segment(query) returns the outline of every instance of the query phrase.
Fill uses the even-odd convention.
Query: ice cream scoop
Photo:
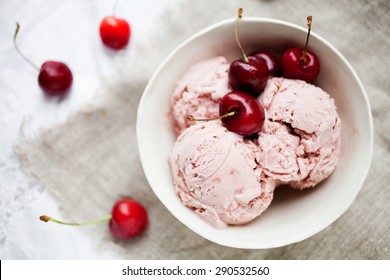
[[[193,210],[211,224],[219,228],[228,225],[238,225],[247,223],[257,217],[269,207],[273,197],[274,181],[269,181],[256,162],[256,154],[259,150],[252,141],[247,140],[235,133],[229,131],[218,121],[194,124],[185,130],[178,138],[174,146],[170,161],[175,189],[183,203]]]
[[[263,130],[259,135],[258,141],[260,150],[258,161],[266,174],[284,183],[288,183],[293,187],[301,189],[314,186],[332,173],[338,161],[340,150],[340,141],[341,123],[333,99],[324,91],[320,88],[300,80],[296,80],[280,78],[273,78],[268,81],[267,86],[259,99],[266,110],[267,120]]]
[[[219,101],[224,95],[232,90],[229,84],[228,75],[229,64],[225,57],[220,56],[200,61],[192,66],[186,71],[178,82],[170,100],[172,117],[174,122],[174,130],[178,136],[185,128],[195,123],[186,119],[187,114],[195,116],[199,118],[211,118],[219,116]]]

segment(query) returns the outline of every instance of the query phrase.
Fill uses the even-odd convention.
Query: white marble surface
[[[85,1],[71,0],[67,1],[55,0],[0,0],[0,37],[2,41],[0,48],[0,166],[0,259],[96,259],[119,258],[114,253],[107,251],[98,251],[93,233],[87,233],[76,227],[62,227],[52,224],[42,224],[37,217],[43,214],[49,214],[55,217],[61,218],[58,204],[44,188],[25,174],[12,150],[13,143],[17,140],[17,136],[20,129],[33,136],[41,128],[65,121],[68,116],[94,97],[104,83],[114,78],[117,70],[117,59],[131,59],[132,55],[137,55],[132,47],[132,42],[145,39],[152,32],[156,32],[157,21],[159,16],[166,7],[180,0],[151,1],[120,1],[115,15],[128,19],[132,29],[131,41],[125,50],[117,53],[104,47],[100,40],[98,29],[100,21],[103,17],[111,14],[115,0],[105,1],[101,0]],[[45,97],[37,83],[38,72],[20,58],[14,48],[12,39],[16,22],[20,22],[21,28],[17,41],[20,49],[39,66],[45,61],[50,59],[64,61],[72,69],[74,80],[69,96],[60,102]]]

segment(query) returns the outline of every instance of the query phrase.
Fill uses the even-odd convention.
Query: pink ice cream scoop
[[[337,164],[340,151],[340,141],[341,123],[333,99],[324,91],[320,88],[300,80],[293,80],[281,78],[273,78],[268,81],[267,86],[259,99],[266,111],[266,122],[258,138],[258,143],[260,150],[258,161],[264,172],[279,183],[287,183],[296,188],[301,189],[314,186],[327,177],[333,172]]]
[[[184,205],[192,209],[211,224],[219,228],[228,225],[238,225],[247,223],[257,217],[268,208],[272,200],[275,184],[273,180],[268,180],[256,161],[256,154],[259,150],[253,142],[227,130],[218,120],[193,125],[186,129],[176,140],[170,160],[175,188]]]
[[[186,128],[195,123],[186,119],[187,114],[193,115],[198,118],[210,118],[219,116],[219,99],[231,90],[228,79],[228,74],[229,64],[224,57],[219,56],[214,58],[208,59],[195,64],[188,69],[178,83],[171,97],[171,113],[173,117],[174,125],[174,130],[177,135],[181,133]]]

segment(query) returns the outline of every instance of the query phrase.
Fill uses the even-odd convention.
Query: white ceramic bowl
[[[334,98],[342,124],[342,146],[340,160],[335,172],[319,186],[301,192],[287,188],[277,190],[270,208],[252,222],[243,226],[233,226],[222,229],[216,229],[205,222],[190,209],[182,204],[174,190],[168,159],[176,138],[171,128],[171,122],[167,114],[170,96],[184,71],[196,62],[219,55],[226,56],[230,62],[241,57],[238,47],[234,39],[233,28],[234,18],[213,25],[199,32],[177,47],[164,61],[151,78],[143,94],[138,110],[137,133],[140,157],[147,178],[155,194],[172,214],[187,227],[207,239],[226,246],[241,248],[263,249],[282,246],[303,240],[322,230],[342,215],[352,203],[364,182],[370,166],[373,144],[373,125],[369,102],[361,82],[347,60],[328,42],[313,32],[311,35],[309,48],[317,54],[321,63],[321,72],[315,84],[320,86]],[[247,53],[257,49],[268,49],[280,55],[286,48],[303,46],[306,36],[306,29],[290,23],[277,20],[261,18],[243,18],[238,25],[240,41]]]

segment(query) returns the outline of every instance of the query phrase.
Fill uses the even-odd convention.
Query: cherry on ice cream
[[[230,86],[235,90],[244,91],[256,97],[263,91],[267,83],[267,81],[270,75],[266,61],[263,59],[259,59],[254,56],[246,56],[244,51],[238,38],[237,28],[237,24],[238,20],[242,18],[242,8],[239,8],[237,18],[234,24],[234,32],[237,44],[239,47],[243,57],[240,59],[233,61],[230,66],[228,74]]]
[[[248,55],[254,57],[255,57],[259,60],[263,60],[265,61],[270,75],[274,77],[278,77],[280,74],[280,70],[279,63],[277,59],[271,52],[263,50],[258,50]]]
[[[189,121],[208,121],[220,119],[225,127],[230,131],[234,132],[243,136],[251,136],[260,131],[264,123],[265,117],[264,109],[258,100],[252,96],[242,91],[235,91],[228,93],[221,98],[219,105],[219,117],[211,118],[196,118],[190,114],[186,116]]]
[[[235,91],[227,94],[222,98],[219,105],[220,115],[222,116],[232,112],[235,113],[231,116],[223,118],[221,120],[225,127],[230,131],[234,132],[243,136],[250,136],[260,131],[264,123],[265,118],[265,114],[264,110],[262,106],[257,99],[250,95],[244,92],[239,91]]]
[[[292,48],[285,51],[281,58],[280,62],[280,66],[282,71],[283,77],[293,79],[299,79],[303,80],[307,82],[311,82],[316,79],[320,71],[320,63],[318,57],[312,52],[307,50],[310,34],[312,20],[312,16],[307,16],[308,26],[308,30],[306,42],[304,49],[296,48]]]
[[[269,76],[269,71],[266,63],[264,60],[260,60],[253,56],[248,56],[248,57],[233,61],[230,66],[228,76],[229,74],[229,82],[232,88],[236,90],[244,91],[253,96],[256,97],[263,91],[267,83]]]

